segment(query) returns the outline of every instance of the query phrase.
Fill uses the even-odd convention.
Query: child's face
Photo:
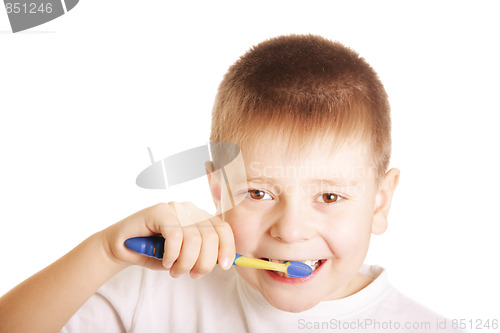
[[[277,272],[241,267],[236,267],[238,274],[248,283],[262,294],[273,306],[286,311],[297,312],[305,310],[324,300],[343,298],[365,287],[372,280],[358,273],[368,250],[371,233],[382,233],[386,226],[386,219],[392,195],[399,174],[397,170],[388,173],[379,187],[376,181],[376,174],[365,146],[361,144],[341,147],[332,152],[329,147],[319,144],[298,159],[291,159],[281,153],[280,145],[271,141],[269,145],[253,151],[243,151],[247,178],[247,184],[232,185],[232,194],[248,196],[239,205],[223,214],[223,218],[231,225],[235,238],[237,252],[249,257],[285,260],[321,260],[320,265],[309,277],[299,279],[280,276]]]

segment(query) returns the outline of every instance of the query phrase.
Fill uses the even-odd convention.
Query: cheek
[[[323,227],[322,234],[328,245],[336,257],[340,258],[357,256],[362,253],[366,253],[369,244],[371,233],[371,225],[369,216],[361,214],[357,215],[352,215],[336,219],[327,226]]]
[[[224,214],[224,220],[230,224],[234,236],[237,252],[241,252],[245,254],[250,254],[258,245],[260,240],[262,239],[264,227],[262,226],[260,217],[238,207],[237,207]]]

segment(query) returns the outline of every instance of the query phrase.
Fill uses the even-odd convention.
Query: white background
[[[393,202],[388,232],[373,239],[367,263],[385,266],[394,285],[406,294],[447,317],[468,320],[500,318],[498,267],[500,222],[498,189],[500,185],[498,150],[500,51],[498,40],[500,25],[496,1],[441,2],[331,1],[245,1],[94,1],[82,0],[71,12],[53,21],[22,33],[11,34],[6,12],[0,9],[0,295],[58,258],[93,233],[143,208],[161,201],[191,201],[213,212],[204,179],[196,187],[181,186],[171,192],[144,190],[135,186],[135,176],[150,163],[146,147],[151,146],[156,159],[206,143],[209,135],[211,109],[217,86],[228,67],[251,46],[276,35],[294,33],[314,33],[339,41],[358,51],[377,70],[390,96],[393,115],[393,155],[391,166],[401,169],[401,180]]]

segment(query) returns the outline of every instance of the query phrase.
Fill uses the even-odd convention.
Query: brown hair
[[[230,67],[219,86],[212,114],[212,125],[210,141],[215,142],[223,141],[236,143],[244,149],[262,143],[257,140],[270,137],[288,140],[287,153],[292,153],[309,148],[313,142],[319,138],[332,147],[350,140],[363,140],[369,144],[373,160],[379,176],[384,174],[388,166],[391,150],[391,129],[390,108],[385,90],[376,73],[369,64],[354,51],[340,44],[315,35],[290,35],[269,39],[252,48]]]

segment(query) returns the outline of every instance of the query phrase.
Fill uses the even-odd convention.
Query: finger
[[[191,270],[194,266],[200,253],[201,243],[202,245],[202,239],[200,233],[198,229],[195,225],[193,225],[182,228],[183,234],[182,244],[179,255],[176,262],[171,266],[170,273],[172,277],[177,277]]]
[[[229,224],[214,216],[211,221],[218,235],[219,241],[219,247],[218,258],[219,264],[223,270],[227,270],[231,268],[236,254],[234,236],[231,228]]]
[[[183,242],[184,234],[182,228],[179,226],[165,225],[161,225],[160,228],[162,234],[165,239],[164,248],[163,258],[162,262],[164,267],[167,269],[171,269],[171,268],[175,262],[179,258]]]
[[[170,269],[179,256],[181,249],[183,238],[183,232],[181,227],[180,227],[178,219],[175,213],[175,209],[172,202],[167,204],[165,203],[158,204],[152,207],[151,213],[146,220],[147,227],[154,233],[161,233],[165,239],[162,264],[165,269]],[[157,266],[154,263],[153,266]]]
[[[174,206],[174,203],[170,203],[160,203],[148,209],[148,213],[145,217],[146,226],[151,232],[155,234],[162,233],[162,228],[180,226],[176,213]]]
[[[210,221],[206,220],[197,224],[198,229],[202,238],[200,253],[195,265],[191,271],[191,278],[199,278],[204,275],[212,271],[217,262],[219,242],[219,238],[217,233]]]

